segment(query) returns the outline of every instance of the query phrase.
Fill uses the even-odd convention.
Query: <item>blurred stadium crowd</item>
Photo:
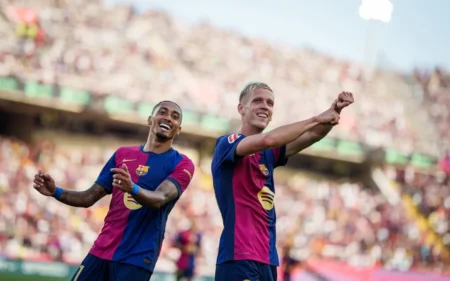
[[[337,60],[310,50],[277,45],[258,39],[248,38],[231,31],[218,29],[206,23],[192,26],[178,21],[163,12],[153,10],[143,14],[135,14],[130,6],[119,5],[109,6],[97,1],[20,0],[12,2],[3,1],[0,23],[0,76],[11,76],[86,90],[99,95],[118,95],[136,102],[146,100],[155,104],[162,98],[178,101],[183,108],[220,115],[227,118],[234,115],[240,87],[250,80],[264,80],[276,91],[275,125],[311,116],[326,108],[341,89],[353,91],[358,102],[344,114],[339,125],[332,134],[376,146],[393,147],[408,153],[417,150],[443,158],[442,170],[446,172],[424,174],[415,170],[390,167],[386,172],[414,202],[446,244],[450,246],[450,157],[445,158],[450,143],[450,76],[442,70],[430,72],[418,71],[406,76],[384,70],[370,73],[355,63]],[[445,266],[440,256],[441,249],[430,246],[401,204],[391,206],[380,192],[366,188],[359,183],[339,182],[301,173],[297,173],[287,179],[277,178],[277,203],[279,242],[284,242],[293,234],[295,246],[291,254],[301,260],[314,256],[340,260],[359,266],[379,264],[389,268],[406,269],[415,266],[438,268]],[[111,146],[74,146],[69,149],[60,143],[45,141],[30,144],[6,137],[0,137],[0,255],[16,258],[63,261],[76,264],[83,258],[100,230],[108,207],[109,199],[103,199],[90,209],[74,209],[40,195],[32,189],[32,177],[39,167],[51,174],[60,186],[80,190],[88,188],[115,148]],[[167,241],[157,267],[172,268],[178,252],[170,247],[170,240],[191,222],[186,217],[194,218],[204,235],[202,253],[199,259],[200,272],[209,273],[213,270],[219,237],[222,227],[220,215],[215,202],[208,172],[198,168],[191,187],[170,215],[166,236]],[[18,4],[23,4],[33,9],[25,9]]]
[[[449,117],[448,83],[443,83],[444,74],[434,76],[430,82],[427,74],[421,73],[419,81],[386,70],[382,71],[368,72],[361,65],[336,59],[310,50],[275,44],[263,40],[245,37],[235,32],[216,28],[206,23],[191,25],[178,21],[163,12],[153,10],[137,15],[129,5],[106,5],[101,1],[21,0],[4,4],[0,28],[2,43],[0,47],[0,75],[10,75],[51,84],[57,84],[90,91],[98,95],[112,94],[126,98],[134,102],[147,101],[157,103],[161,96],[181,103],[185,109],[219,115],[228,118],[236,116],[236,104],[240,88],[249,81],[260,80],[267,82],[277,92],[276,113],[272,122],[274,126],[316,114],[329,106],[335,95],[343,89],[356,93],[358,102],[343,116],[338,129],[333,131],[334,135],[378,146],[397,148],[407,153],[417,150],[435,155],[442,153],[449,141],[446,125]],[[422,109],[425,104],[429,114]],[[437,126],[428,126],[438,121]],[[439,138],[439,133],[448,137]]]
[[[344,181],[338,182],[303,173],[295,173],[287,179],[278,178],[277,193],[278,234],[280,245],[293,238],[294,246],[291,255],[300,260],[315,257],[340,260],[356,266],[382,265],[388,268],[406,270],[413,266],[436,268],[444,266],[439,249],[427,243],[413,220],[407,216],[402,204],[390,205],[379,191],[366,188],[360,184]],[[92,184],[101,168],[113,152],[114,147],[91,146],[70,146],[44,141],[31,145],[9,138],[1,137],[0,142],[0,221],[0,254],[13,258],[23,258],[35,260],[52,260],[79,263],[91,246],[102,226],[109,202],[109,196],[90,208],[72,208],[39,194],[32,189],[32,179],[37,169],[43,169],[53,176],[58,185],[77,190],[84,190]],[[201,254],[199,258],[200,272],[209,273],[214,269],[215,258],[222,225],[219,211],[216,205],[208,172],[197,169],[193,182],[169,217],[165,245],[157,268],[172,270],[178,254],[177,250],[170,247],[171,242],[179,231],[187,228],[193,218],[204,236]],[[450,187],[448,177],[437,178],[431,175],[424,175],[410,171],[406,174],[391,168],[392,179],[402,183],[405,192],[410,192],[418,206],[429,219],[431,225],[450,246]]]

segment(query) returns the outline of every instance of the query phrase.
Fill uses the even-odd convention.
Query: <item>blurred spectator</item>
[[[446,156],[441,159],[440,163],[440,167],[442,171],[449,175],[450,175],[450,152],[447,152]]]
[[[137,15],[129,5],[105,5],[101,1],[83,0],[74,1],[18,0],[1,6],[4,11],[27,11],[33,20],[18,25],[11,12],[5,12],[6,18],[0,16],[0,76],[13,75],[22,79],[86,90],[96,95],[113,95],[137,102],[146,101],[154,104],[163,98],[174,100],[189,110],[228,118],[237,117],[236,104],[240,88],[250,80],[264,80],[275,90],[277,98],[273,126],[312,116],[327,108],[341,90],[354,91],[357,103],[342,116],[340,124],[330,135],[373,145],[396,148],[406,153],[421,151],[442,157],[450,139],[450,76],[440,69],[430,73],[414,72],[414,83],[397,73],[377,70],[370,78],[358,63],[337,60],[310,50],[272,44],[262,40],[246,37],[231,31],[216,28],[207,23],[188,25],[160,11],[151,10]],[[291,258],[302,261],[313,256],[341,260],[353,265],[368,266],[380,263],[386,267],[402,270],[419,265],[433,267],[443,265],[439,257],[440,250],[427,242],[401,206],[391,206],[378,191],[368,189],[358,183],[341,182],[299,174],[287,180],[277,178],[278,234],[280,241],[293,225],[299,225],[289,249]],[[38,142],[32,145],[2,136],[0,145],[0,256],[79,263],[100,231],[109,201],[108,196],[89,209],[70,208],[52,199],[39,196],[32,188],[32,177],[37,169],[45,169],[62,186],[75,189],[87,189],[115,148],[111,146],[69,146],[51,141]],[[172,239],[183,229],[188,217],[196,220],[203,235],[201,253],[198,258],[198,272],[213,273],[222,224],[221,217],[212,193],[210,176],[199,169],[192,182],[193,186],[174,209],[168,222],[166,236]],[[399,171],[397,177],[404,191],[410,194],[435,231],[449,244],[450,197],[448,177],[424,175],[416,172]],[[157,268],[174,269],[179,251],[165,242]],[[444,171],[448,168],[448,155],[442,162]]]
[[[380,263],[387,267],[405,270],[412,266],[423,265],[430,266],[441,265],[438,251],[425,242],[415,223],[408,218],[401,206],[390,206],[379,191],[367,189],[356,183],[338,182],[296,173],[287,180],[277,179],[277,208],[279,241],[292,241],[290,248],[290,258],[303,261],[311,257],[331,258],[359,266],[369,266]],[[32,189],[32,181],[35,171],[40,168],[52,174],[58,184],[74,189],[86,189],[95,179],[102,166],[116,148],[104,144],[92,145],[55,143],[44,141],[31,146],[17,140],[1,137],[0,145],[0,254],[13,258],[25,258],[33,260],[55,260],[78,264],[89,249],[100,230],[110,200],[107,196],[90,209],[73,208],[60,203],[53,199],[40,196]],[[202,248],[196,262],[199,274],[213,272],[222,225],[220,213],[214,200],[210,177],[199,168],[191,184],[196,187],[187,191],[173,211],[167,225],[166,237],[171,238],[165,242],[157,268],[176,271],[175,264],[180,254],[177,248],[170,247],[171,243],[193,218],[197,222],[198,229],[202,234]],[[440,186],[439,181],[425,177],[412,181],[422,187],[421,192],[428,191],[419,202],[424,201],[422,210],[428,214],[434,228],[448,240],[448,228],[450,200],[449,188]]]
[[[136,102],[145,101],[156,103],[161,96],[179,102],[184,108],[198,112],[218,115],[228,119],[238,117],[235,107],[241,87],[250,80],[264,80],[275,90],[277,98],[273,126],[312,116],[327,108],[341,90],[353,91],[357,102],[341,118],[340,126],[332,131],[331,135],[378,146],[393,147],[407,153],[419,151],[439,155],[443,146],[438,139],[439,132],[444,133],[450,139],[445,121],[449,117],[448,100],[443,93],[449,89],[441,74],[437,74],[427,85],[425,90],[419,86],[415,87],[399,74],[386,71],[377,71],[370,77],[359,64],[346,61],[339,61],[328,56],[309,50],[271,44],[262,40],[246,37],[234,32],[216,28],[207,23],[192,25],[182,23],[160,11],[152,10],[137,15],[129,5],[107,5],[99,1],[51,1],[39,0],[33,1],[19,0],[4,8],[26,9],[28,14],[36,15],[34,21],[46,37],[45,44],[37,46],[32,38],[17,36],[9,26],[9,22],[0,18],[0,34],[4,42],[0,48],[0,74],[16,76],[26,80],[32,80],[90,91],[97,95],[115,95]],[[422,110],[424,102],[431,116]],[[441,121],[433,125],[436,118]],[[15,20],[10,16],[9,21]]]
[[[445,246],[450,249],[450,183],[447,175],[440,173],[435,174],[416,171],[411,169],[405,171],[401,169],[397,169],[397,180],[401,185],[402,191],[410,195],[413,202],[421,213],[427,218],[428,223],[432,230],[440,236]],[[435,263],[439,259],[438,255],[440,249],[431,247],[423,244],[420,250],[422,261],[427,264]],[[399,174],[404,176],[398,176]]]

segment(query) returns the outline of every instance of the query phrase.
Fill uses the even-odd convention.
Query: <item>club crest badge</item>
[[[149,169],[149,166],[139,165],[136,169],[136,174],[140,176],[143,176],[147,174]]]
[[[270,175],[269,174],[269,171],[265,165],[264,164],[260,164],[259,167],[262,173],[266,176]]]

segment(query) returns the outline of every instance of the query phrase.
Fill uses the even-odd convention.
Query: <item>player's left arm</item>
[[[191,160],[187,158],[183,158],[169,177],[165,180],[153,191],[144,189],[132,182],[131,177],[125,164],[120,168],[113,168],[111,171],[115,173],[113,177],[113,187],[117,188],[125,192],[129,192],[141,205],[157,209],[162,207],[171,201],[179,198],[189,184],[194,173],[194,166]],[[118,182],[120,180],[120,185]]]
[[[328,124],[319,124],[306,132],[292,142],[286,145],[286,157],[288,158],[296,154],[305,149],[326,136],[330,132],[334,125]],[[338,97],[333,103],[329,109],[331,111],[335,111],[339,114],[341,113],[342,109],[348,106],[354,102],[353,94],[349,92],[341,92]]]

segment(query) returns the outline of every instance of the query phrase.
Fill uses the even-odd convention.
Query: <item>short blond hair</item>
[[[266,89],[272,92],[274,91],[265,83],[261,82],[252,82],[248,84],[247,84],[241,92],[239,96],[239,102],[242,103],[243,99],[247,97],[250,92],[257,89]]]

